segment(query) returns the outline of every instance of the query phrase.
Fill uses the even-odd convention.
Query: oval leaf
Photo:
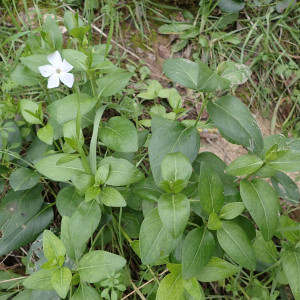
[[[163,194],[160,198],[158,204],[158,212],[161,219],[166,229],[167,229],[174,239],[176,239],[181,236],[187,224],[190,214],[190,205],[188,200],[185,195],[181,194],[177,194],[173,195],[169,194]]]
[[[263,144],[262,133],[260,128],[255,119],[245,105],[237,98],[233,96],[229,95],[221,98],[214,102],[210,101],[208,102],[207,109],[211,118],[213,122],[219,130],[222,136],[231,143],[236,144],[243,145],[256,154],[260,154],[263,149]]]
[[[252,245],[249,239],[244,231],[236,224],[230,221],[222,222],[222,228],[217,231],[217,235],[220,245],[227,254],[241,266],[253,271],[256,269],[256,259],[254,250]]]
[[[199,270],[206,266],[213,254],[215,250],[215,241],[213,235],[207,229],[201,228],[196,228],[189,233],[184,241],[182,253],[182,275],[185,280],[192,277],[199,272]]]
[[[108,147],[116,151],[123,152],[136,152],[138,149],[138,138],[136,129],[133,123],[127,119],[122,117],[116,116],[118,117],[112,117],[107,123],[107,125],[99,130],[99,136],[103,143]]]
[[[27,168],[21,168],[12,172],[9,179],[9,182],[12,188],[16,191],[29,189],[35,186],[38,182],[40,178],[40,174],[37,173]]]
[[[72,277],[72,273],[71,273],[70,269],[69,269],[65,267],[61,267],[54,270],[51,276],[51,281],[52,285],[56,291],[59,296],[64,299],[66,297],[69,290],[70,285]]]
[[[279,220],[280,210],[281,210],[279,201],[278,197],[276,193],[273,189],[268,183],[261,179],[254,179],[250,181],[243,179],[240,184],[241,196],[243,201],[246,207],[251,215],[255,221],[263,236],[265,241],[269,241],[275,233]]]
[[[85,281],[90,283],[94,283],[99,281],[104,278],[106,274],[111,274],[112,270],[116,272],[122,268],[123,268],[127,261],[122,257],[105,251],[99,250],[95,250],[97,251],[92,251],[84,255],[79,262],[77,270],[79,273],[81,279]]]
[[[123,197],[116,189],[110,187],[106,187],[101,193],[101,201],[104,205],[112,207],[124,207],[127,205],[126,202]]]

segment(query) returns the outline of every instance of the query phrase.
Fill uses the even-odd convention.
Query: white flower
[[[73,66],[68,63],[65,59],[62,61],[60,53],[57,51],[53,52],[55,53],[50,54],[47,56],[47,60],[52,64],[48,65],[42,66],[38,68],[40,72],[43,77],[49,77],[47,86],[49,89],[54,88],[59,86],[59,80],[64,84],[70,88],[73,86],[74,80],[74,75],[68,72],[72,70]]]

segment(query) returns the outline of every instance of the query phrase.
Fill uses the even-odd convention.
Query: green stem
[[[194,127],[196,127],[198,122],[199,122],[201,115],[203,111],[206,106],[208,101],[208,97],[210,93],[207,93],[206,97],[205,98],[202,102],[201,109],[199,113],[196,121]]]
[[[46,85],[42,84],[41,84],[46,94],[50,104],[51,103],[52,103],[48,90]]]

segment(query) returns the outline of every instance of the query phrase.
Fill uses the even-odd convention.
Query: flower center
[[[59,74],[61,73],[61,70],[59,68],[55,71]]]

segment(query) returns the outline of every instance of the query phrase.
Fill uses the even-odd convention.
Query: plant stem
[[[210,93],[207,93],[205,98],[202,102],[201,109],[199,113],[196,121],[194,125],[194,127],[196,127],[198,122],[199,122],[201,115],[203,111],[206,106],[208,101],[208,97]]]

